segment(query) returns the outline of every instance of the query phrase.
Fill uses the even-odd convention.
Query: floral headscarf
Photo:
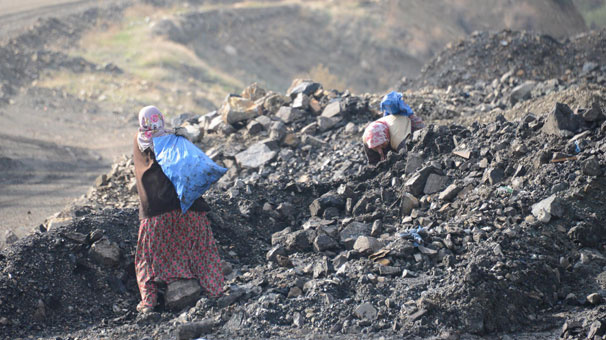
[[[384,144],[390,141],[389,126],[385,122],[379,121],[374,121],[369,124],[366,128],[363,135],[363,142],[371,149]]]
[[[154,106],[148,106],[141,109],[139,113],[139,130],[137,140],[139,148],[142,152],[148,148],[153,147],[153,143],[152,139],[155,137],[159,137],[168,133],[164,128],[164,119],[162,113]]]

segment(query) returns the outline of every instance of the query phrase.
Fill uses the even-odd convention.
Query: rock
[[[321,216],[326,208],[333,207],[342,210],[345,206],[345,201],[338,195],[333,192],[329,192],[316,199],[311,203],[309,207],[311,216]]]
[[[598,293],[593,293],[587,296],[587,301],[593,305],[597,305],[602,303],[603,300],[601,295]]]
[[[215,324],[215,322],[211,319],[206,319],[206,320],[184,324],[179,326],[177,332],[176,336],[177,340],[185,340],[198,339],[203,335],[211,333]]]
[[[272,151],[266,144],[258,143],[253,145],[246,150],[239,153],[235,156],[236,161],[241,168],[245,168],[254,169],[266,164],[272,160],[276,157],[277,153],[276,151]]]
[[[602,241],[606,239],[606,229],[598,222],[594,223],[583,221],[577,223],[574,227],[570,228],[567,234],[570,239],[580,244],[585,247],[597,247]]]
[[[286,250],[282,245],[278,244],[274,246],[266,253],[266,260],[268,261],[277,262],[277,255],[287,256]]]
[[[587,339],[595,339],[597,335],[598,336],[603,336],[606,332],[606,322],[598,320],[595,320],[591,325],[587,335]]]
[[[404,193],[401,199],[400,211],[402,216],[409,216],[413,209],[420,207],[419,206],[419,202],[417,198],[413,195],[409,193]]]
[[[290,253],[301,251],[303,252],[311,250],[311,246],[309,234],[312,231],[302,230],[298,230],[287,235],[284,247]]]
[[[264,126],[259,122],[255,120],[253,120],[249,122],[246,127],[248,134],[252,136],[260,133],[264,130]]]
[[[254,102],[255,101],[265,96],[266,94],[266,90],[258,86],[259,85],[255,82],[250,85],[243,90],[240,97],[250,100]]]
[[[512,106],[521,101],[526,100],[531,98],[531,94],[532,90],[536,87],[537,83],[529,80],[518,86],[513,89],[510,95],[509,99]]]
[[[201,288],[197,280],[193,279],[191,280],[178,280],[167,285],[165,297],[165,304],[167,309],[176,311],[195,304],[200,296]]]
[[[15,243],[19,239],[14,232],[10,230],[6,230],[5,234],[4,235],[4,241],[6,245],[9,245]]]
[[[223,327],[223,329],[227,332],[231,333],[235,333],[241,330],[247,324],[246,320],[246,316],[245,312],[240,311],[238,312],[234,312],[229,320]]]
[[[309,96],[303,93],[298,93],[293,102],[291,106],[295,109],[306,110],[309,108],[310,104],[310,100]]]
[[[209,132],[213,132],[220,131],[224,125],[223,118],[224,117],[218,116],[214,118],[213,118],[206,127],[206,130]]]
[[[555,195],[553,195],[537,203],[532,206],[532,214],[538,219],[544,222],[549,222],[552,216],[559,217],[563,217],[565,213],[565,208],[563,202]]]
[[[102,265],[107,266],[115,266],[119,264],[120,258],[120,249],[117,243],[111,241],[104,237],[98,241],[93,243],[89,251],[90,256],[97,262]]]
[[[380,235],[382,232],[382,221],[380,220],[375,220],[372,225],[371,232],[371,236],[376,237],[380,236]]]
[[[499,167],[494,168],[490,167],[492,168],[487,168],[484,172],[482,180],[484,181],[482,182],[488,182],[492,185],[494,185],[500,182],[504,179],[505,175],[505,173],[503,169]]]
[[[326,250],[337,249],[338,247],[338,243],[331,237],[325,234],[319,234],[314,240],[313,242],[313,246],[314,250],[318,252],[322,252]]]
[[[102,174],[97,177],[95,181],[95,186],[98,188],[107,185],[108,181],[107,175],[106,174]]]
[[[595,156],[593,156],[589,158],[582,162],[581,167],[584,174],[590,176],[600,176],[602,173],[601,166],[598,160]]]
[[[457,195],[463,188],[455,184],[451,184],[439,194],[439,199],[446,201],[450,201],[454,199]]]
[[[315,263],[313,269],[313,278],[316,279],[320,277],[327,277],[334,269],[331,262],[325,257],[323,257],[323,258]]]
[[[368,303],[363,303],[359,305],[354,309],[354,316],[362,320],[374,321],[377,319],[378,313],[376,309],[372,304]]]
[[[587,110],[583,112],[582,116],[585,121],[592,122],[604,119],[604,116],[599,102],[597,99],[593,101],[591,109]]]
[[[186,138],[193,143],[197,143],[201,141],[203,135],[202,131],[198,125],[195,125],[187,124],[183,126],[183,132]]]
[[[276,114],[277,117],[281,119],[284,123],[289,124],[298,120],[304,117],[304,112],[298,109],[290,107],[284,106],[280,108]]]
[[[407,157],[405,171],[406,174],[410,174],[413,173],[422,167],[422,166],[424,159],[422,155],[418,153],[412,153],[412,152],[407,155]]]
[[[314,147],[319,148],[323,147],[327,145],[327,143],[320,139],[313,136],[307,135],[303,135],[301,138],[301,142],[306,145],[310,145]]]
[[[423,192],[424,193],[428,195],[433,194],[442,190],[449,179],[447,176],[442,176],[435,174],[430,174],[427,179],[424,187]]]
[[[556,103],[554,110],[548,115],[542,128],[543,133],[560,136],[563,135],[567,136],[579,130],[583,125],[584,120],[580,117],[574,114],[572,110],[566,104]]]
[[[290,289],[287,296],[289,298],[295,298],[301,296],[303,293],[302,289],[296,286],[295,286],[291,288]]]
[[[323,117],[330,118],[335,117],[341,114],[341,105],[340,101],[336,100],[327,105],[323,111],[321,115]]]
[[[428,177],[433,171],[433,166],[428,166],[416,172],[415,175],[405,182],[405,186],[406,190],[415,196],[419,196],[423,193],[426,183]]]
[[[368,236],[359,236],[356,240],[353,246],[353,249],[358,252],[365,255],[369,255],[381,249],[384,246],[376,238]]]
[[[371,226],[367,224],[359,222],[354,221],[341,230],[339,234],[340,242],[350,249],[352,248],[358,237],[363,236],[368,236],[371,231]]]
[[[291,85],[287,91],[286,90],[286,95],[292,97],[290,98],[294,98],[301,93],[309,96],[315,93],[319,89],[321,89],[321,84],[308,80],[298,79],[294,79]]]
[[[252,100],[233,95],[228,95],[224,102],[218,111],[224,122],[224,123],[232,125],[239,122],[252,119],[260,115],[261,113],[258,106]]]
[[[317,126],[319,130],[323,132],[331,129],[337,125],[342,119],[338,116],[329,118],[324,116],[320,116],[318,117],[317,118]]]

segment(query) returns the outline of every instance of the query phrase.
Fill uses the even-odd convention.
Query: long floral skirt
[[[142,300],[138,307],[154,307],[157,301],[157,282],[170,283],[180,279],[197,279],[205,292],[213,297],[219,296],[222,292],[224,276],[221,269],[220,260],[214,238],[205,212],[188,211],[184,216],[180,210],[175,210],[164,214],[141,220],[140,225],[135,260],[135,265],[137,280]]]

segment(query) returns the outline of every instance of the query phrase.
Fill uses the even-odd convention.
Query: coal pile
[[[240,94],[228,96],[220,110],[201,116],[183,115],[174,119],[207,154],[230,171],[204,196],[214,209],[210,216],[227,276],[225,297],[214,300],[202,296],[196,304],[177,312],[166,309],[142,317],[134,311],[138,296],[132,263],[137,231],[137,200],[131,159],[126,157],[98,179],[89,193],[64,210],[32,236],[16,242],[2,254],[0,326],[9,337],[67,335],[87,339],[99,336],[123,338],[188,338],[205,334],[210,339],[261,338],[304,338],[306,334],[345,338],[353,336],[395,338],[410,336],[454,338],[462,334],[488,334],[550,331],[567,339],[585,339],[587,332],[603,335],[603,269],[606,259],[602,253],[606,234],[602,228],[606,123],[599,93],[584,107],[572,108],[563,103],[552,103],[551,110],[510,120],[499,114],[487,123],[435,125],[414,133],[406,151],[391,154],[375,167],[367,167],[360,140],[364,125],[377,118],[380,96],[327,90],[311,80],[295,80],[285,94],[269,92],[253,84]],[[435,111],[447,109],[449,92],[432,89]],[[415,98],[432,98],[421,91],[405,94],[416,109]],[[451,109],[458,118],[469,102],[463,101]],[[546,95],[522,99],[524,104]]]
[[[594,31],[561,41],[546,35],[541,35],[523,31],[513,31],[506,30],[496,33],[476,32],[469,38],[448,44],[446,48],[423,68],[422,73],[416,80],[404,86],[422,87],[428,85],[446,89],[449,85],[473,85],[479,81],[490,82],[509,72],[523,80],[544,81],[551,79],[560,79],[566,81],[577,81],[584,78],[592,82],[597,82],[603,85],[606,78],[602,75],[598,77],[594,72],[603,74],[604,57],[605,31]]]
[[[539,58],[567,57],[563,43],[525,33],[507,31],[495,34],[481,33],[447,50],[426,69],[427,88],[406,90],[404,98],[428,125],[412,135],[407,150],[391,154],[376,166],[367,166],[360,138],[367,123],[379,117],[380,94],[357,95],[325,88],[314,80],[296,79],[284,94],[271,92],[253,84],[238,94],[228,95],[219,110],[202,115],[184,114],[173,119],[172,125],[184,127],[189,139],[198,144],[213,160],[230,170],[204,197],[213,209],[209,215],[226,276],[226,295],[216,300],[201,296],[194,303],[171,310],[168,302],[149,315],[139,315],[135,310],[139,297],[134,275],[133,255],[138,232],[137,201],[132,159],[127,155],[96,180],[89,192],[35,230],[35,234],[15,242],[0,254],[0,332],[5,338],[152,339],[231,339],[274,338],[397,339],[411,337],[453,339],[476,336],[534,334],[531,338],[600,339],[606,334],[606,279],[604,245],[606,131],[601,45],[589,47],[603,35],[596,32],[567,41],[578,49],[574,62],[532,63]],[[431,84],[440,63],[467,60],[472,56],[487,67],[458,66],[466,73],[442,73],[445,84]],[[486,44],[520,54],[509,64],[486,53]]]

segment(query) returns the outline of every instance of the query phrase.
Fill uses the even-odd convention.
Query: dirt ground
[[[0,133],[0,224],[0,244],[4,242],[4,234],[10,229],[20,238],[76,198],[84,194],[97,175],[108,171],[111,164],[120,155],[130,153],[131,138],[136,128],[136,122],[126,122],[116,114],[94,104],[84,102],[59,92],[52,92],[34,87],[23,89],[6,105],[0,108],[0,121],[4,127]],[[4,38],[18,32],[37,20],[59,13],[69,13],[91,5],[95,1],[22,1],[18,2],[1,0],[0,5],[0,33]]]

